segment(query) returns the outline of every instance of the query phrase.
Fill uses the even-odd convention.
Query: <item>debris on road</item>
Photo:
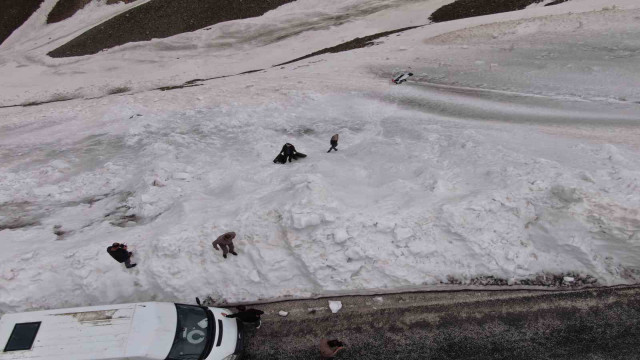
[[[336,313],[342,308],[342,304],[341,301],[329,301],[329,308],[331,309],[332,313]]]

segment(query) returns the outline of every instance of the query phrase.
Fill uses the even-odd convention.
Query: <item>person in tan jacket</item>
[[[329,340],[323,338],[318,346],[320,353],[323,358],[331,358],[335,357],[338,352],[343,349],[343,343],[338,340]]]
[[[227,253],[230,253],[236,256],[238,255],[234,250],[233,240],[237,234],[234,232],[228,232],[218,237],[212,244],[215,250],[220,250],[218,247],[222,248],[224,258],[227,258]]]
[[[336,148],[338,144],[339,134],[336,134],[332,136],[330,140],[331,148],[327,151],[328,153],[332,150],[338,151],[338,149]]]

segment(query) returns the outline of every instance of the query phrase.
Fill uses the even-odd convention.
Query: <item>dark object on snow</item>
[[[565,2],[569,0],[556,0],[554,1],[553,1],[544,5],[545,6],[551,6],[560,4]]]
[[[300,57],[294,59],[283,63],[277,64],[274,66],[279,66],[286,65],[306,59],[325,54],[343,52],[366,47],[377,45],[377,44],[374,40],[408,30],[420,27],[425,25],[420,25],[418,26],[412,26],[374,34],[362,37],[359,37],[332,47],[325,48],[307,55]]]
[[[411,76],[413,76],[413,73],[409,72],[406,72],[399,75],[392,79],[392,82],[396,84],[401,84],[406,81]]]
[[[131,264],[130,260],[132,253],[127,250],[127,245],[125,244],[116,243],[111,244],[113,245],[109,247],[108,246],[107,251],[114,259],[120,263],[124,263],[126,268],[131,268],[136,266],[138,264]]]
[[[336,134],[332,136],[330,140],[331,148],[326,152],[328,153],[332,150],[338,151],[337,146],[338,144],[339,134]]]
[[[331,358],[335,357],[338,352],[343,349],[344,344],[340,341],[336,339],[333,340],[321,339],[320,344],[317,346],[323,358]]]
[[[277,163],[285,164],[287,159],[288,159],[290,163],[292,159],[297,160],[300,158],[305,158],[307,155],[296,151],[295,147],[291,143],[286,143],[282,148],[279,154],[272,162]]]
[[[224,258],[227,258],[227,254],[230,253],[236,256],[238,255],[234,250],[233,240],[237,234],[234,232],[228,232],[218,237],[212,244],[215,250],[220,250],[218,246],[222,249]]]
[[[43,0],[8,0],[0,2],[0,7],[2,10],[0,13],[0,45],[33,14],[40,6]]]
[[[544,0],[494,0],[490,1],[486,0],[458,0],[441,7],[431,14],[429,20],[435,23],[485,15],[521,10],[534,3],[539,3]]]
[[[279,154],[273,161],[274,163],[278,163],[282,164],[286,163],[286,158],[283,154]]]
[[[237,318],[243,322],[248,323],[253,323],[257,329],[261,327],[261,321],[260,316],[265,313],[261,310],[253,309],[247,309],[244,307],[241,308],[244,309],[237,313],[225,316],[228,318]]]
[[[294,0],[274,0],[252,1],[220,0],[213,1],[193,0],[153,0],[132,8],[84,32],[72,40],[50,52],[48,56],[57,57],[78,56],[94,54],[106,49],[132,42],[146,41],[159,38],[165,38],[182,33],[195,31],[218,23],[261,16],[265,13]],[[14,0],[8,2],[19,3],[26,0]]]

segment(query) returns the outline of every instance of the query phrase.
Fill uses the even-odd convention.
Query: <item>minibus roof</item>
[[[67,360],[118,360],[122,359],[139,360],[165,360],[170,350],[176,333],[177,317],[175,304],[169,303],[148,302],[140,303],[75,308],[8,314],[4,314],[0,322],[0,360],[28,359]],[[22,346],[29,346],[29,331],[36,332],[30,349],[6,351]],[[22,328],[27,329],[26,336],[18,337]],[[15,329],[16,335],[11,337]]]

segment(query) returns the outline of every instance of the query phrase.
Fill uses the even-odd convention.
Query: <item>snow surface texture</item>
[[[492,276],[511,280],[529,279],[541,273],[592,275],[602,284],[636,283],[640,277],[640,145],[640,97],[637,89],[640,5],[633,1],[572,1],[559,5],[426,26],[380,40],[378,46],[337,54],[329,54],[257,73],[206,82],[203,86],[164,92],[143,90],[149,86],[263,68],[360,36],[415,24],[447,1],[329,1],[318,10],[316,1],[298,1],[258,18],[220,24],[205,30],[147,43],[128,44],[91,57],[48,60],[43,56],[59,42],[30,48],[26,39],[45,42],[47,37],[71,38],[70,30],[89,26],[80,13],[58,24],[44,26],[48,2],[0,48],[0,76],[11,84],[0,92],[2,104],[47,99],[55,93],[89,95],[127,83],[130,94],[0,110],[0,312],[148,300],[191,302],[196,295],[232,302],[268,298],[470,282],[473,278]],[[279,42],[238,39],[215,51],[200,44],[220,42],[224,33],[249,34],[274,26],[285,32],[287,25],[296,28]],[[108,256],[105,247],[116,241],[128,243],[139,266],[129,271]],[[237,255],[224,260],[210,242],[225,231],[235,231]],[[284,142],[291,142],[309,158],[281,166],[271,162]],[[375,3],[388,4],[331,26],[327,13],[372,8]],[[406,69],[416,74],[404,85],[391,85],[391,74]],[[94,20],[106,18],[116,10],[97,4]],[[327,154],[330,136],[340,133],[339,151]],[[199,46],[162,47],[193,42]]]

